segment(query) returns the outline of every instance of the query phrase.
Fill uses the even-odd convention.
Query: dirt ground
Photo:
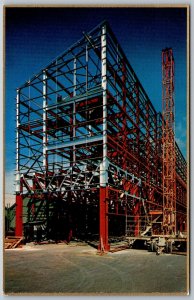
[[[82,293],[117,293],[121,294],[138,293],[186,293],[186,256],[167,254],[163,254],[158,257],[155,253],[144,250],[125,250],[113,253],[109,253],[102,256],[97,255],[97,250],[87,245],[72,244],[67,245],[63,244],[35,245],[27,245],[22,248],[6,250],[4,258],[4,270],[5,274],[4,285],[4,290],[6,294],[17,293],[71,293],[75,294]]]

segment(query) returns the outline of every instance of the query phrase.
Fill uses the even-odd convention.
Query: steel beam
[[[45,70],[43,73],[43,166],[45,169],[46,171],[47,163],[47,110],[46,112],[47,106],[47,75]]]
[[[23,236],[23,194],[23,189],[21,181],[20,184],[20,192],[17,192],[16,195],[16,211],[15,228],[15,236]]]
[[[99,216],[100,220],[100,239],[98,249],[101,251],[108,251],[110,250],[110,246],[108,240],[108,206],[107,191],[107,187],[100,187],[100,212]]]

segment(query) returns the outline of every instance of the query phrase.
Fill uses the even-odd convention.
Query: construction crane
[[[176,165],[175,142],[174,132],[175,124],[175,116],[174,109],[175,111],[174,100],[174,61],[173,52],[171,48],[167,48],[162,51],[162,104],[163,126],[163,224],[164,234],[176,234]]]

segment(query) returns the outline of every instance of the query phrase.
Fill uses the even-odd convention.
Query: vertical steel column
[[[88,47],[86,44],[86,58],[85,56],[86,60],[86,92],[88,89]]]
[[[136,121],[137,129],[138,127],[136,134],[136,141],[137,145],[136,154],[138,158],[139,161],[140,157],[140,152],[139,154],[140,150],[140,109],[139,105],[140,107],[139,94],[139,86],[138,82],[136,82],[135,87],[136,103],[135,107]],[[139,176],[139,171],[140,173],[139,167],[139,163],[138,161],[137,172],[138,178]]]
[[[86,68],[85,66],[86,70],[86,93],[88,89],[88,63],[89,59],[88,52],[88,45],[86,45],[86,57],[85,55],[86,61]],[[90,119],[90,109],[89,111],[86,103],[86,108],[87,114],[86,112],[87,117],[87,121],[91,120]],[[89,136],[91,136],[91,132],[92,128],[90,124],[89,123],[88,121],[88,132]],[[86,102],[87,104],[87,101]]]
[[[77,79],[77,61],[75,57],[74,62],[74,75],[73,79],[74,85],[73,92],[73,96],[76,96]],[[73,140],[75,139],[76,135],[76,105],[74,100],[73,105]],[[76,148],[74,144],[73,146],[73,164],[75,164],[76,160]]]
[[[127,168],[127,126],[126,109],[127,104],[126,101],[126,96],[127,92],[126,87],[126,78],[127,80],[126,71],[126,63],[124,59],[123,58],[122,65],[122,104],[123,112],[122,129],[121,134],[122,138],[123,156],[122,167],[125,171]],[[127,234],[127,225],[128,219],[127,217],[128,213],[127,204],[126,202],[125,213],[126,216],[125,221],[125,231]],[[118,200],[117,202],[117,209],[118,207]],[[125,197],[125,201],[127,201],[126,199],[126,195]]]
[[[15,235],[18,236],[22,236],[23,234],[23,202],[22,191],[23,193],[22,184],[20,178],[20,162],[19,158],[20,152],[20,139],[19,135],[20,117],[20,91],[21,90],[17,89],[16,104],[16,124],[17,128],[16,135],[16,216]]]
[[[74,59],[73,66],[74,64],[73,69],[74,69],[73,74],[74,74],[73,79],[74,86],[73,91],[73,96],[76,96],[76,92],[77,78],[77,73],[76,75],[77,72],[76,71],[77,61],[75,57]]]
[[[47,77],[46,70],[44,70],[43,73],[43,165],[45,177],[45,190],[47,190],[48,176],[48,163],[47,144],[47,103]],[[47,228],[47,238],[49,238],[49,204],[50,200],[48,195],[45,200],[46,202],[46,211],[45,209],[46,214],[47,222],[46,220]]]
[[[36,209],[35,203],[36,197],[36,192],[35,194],[36,189],[36,185],[37,179],[36,181],[36,176],[35,173],[32,179],[32,189],[34,193],[32,197],[31,195],[32,198],[31,198],[33,202],[30,207],[31,208],[29,208],[32,214],[33,218],[34,218],[35,213]]]
[[[140,100],[139,87],[139,83],[137,82],[135,82],[134,90],[135,94],[135,100],[136,104],[134,108],[135,108],[135,119],[137,127],[138,128],[136,132],[136,149],[134,149],[136,156],[138,159],[138,160],[135,170],[134,170],[137,176],[138,175],[139,177],[140,169],[139,164],[139,160],[141,159],[139,151],[140,151]],[[134,212],[134,236],[138,236],[139,235],[140,225],[140,208],[141,204],[140,202],[136,202],[135,205],[133,212]],[[141,195],[141,191],[138,193],[140,193],[139,196]]]
[[[47,149],[46,151],[47,145],[47,110],[46,112],[47,106],[47,77],[45,69],[43,72],[43,166],[45,169],[45,174],[47,170]]]
[[[103,98],[103,158],[104,166],[107,167],[107,50],[106,31],[106,26],[105,24],[102,28],[101,45],[102,50],[101,48],[102,71],[102,80]]]
[[[15,235],[18,236],[23,236],[23,205],[22,188],[22,184],[21,187],[21,192],[20,194],[16,194],[16,224]]]
[[[139,209],[140,211],[140,202],[137,202],[134,209],[134,236],[139,236],[139,234],[140,232],[139,233],[140,228],[139,224],[140,220]]]
[[[109,251],[110,247],[108,243],[108,205],[107,198],[108,192],[107,188],[108,178],[108,170],[107,147],[107,52],[106,29],[106,25],[103,25],[102,29],[101,42],[101,50],[102,72],[102,78],[103,100],[103,160],[101,164],[100,165],[100,217],[100,240],[99,249],[105,251]]]
[[[17,127],[16,134],[16,193],[20,193],[20,162],[19,158],[20,154],[20,138],[19,134],[20,116],[20,91],[21,90],[17,89],[16,104],[16,129]]]
[[[108,203],[107,199],[108,193],[108,188],[106,187],[100,187],[100,242],[98,248],[101,251],[108,251],[110,250],[110,246],[108,243],[108,218],[107,214],[108,210]]]
[[[158,184],[158,170],[159,166],[158,155],[157,147],[158,149],[157,145],[158,141],[157,128],[157,113],[154,117],[154,156],[153,163],[155,167],[155,171],[156,170],[154,175],[155,179],[155,183]]]
[[[127,157],[126,153],[127,149],[127,127],[126,110],[126,64],[124,59],[123,58],[122,65],[122,98],[123,112],[124,110],[123,116],[122,133],[123,149],[123,162],[122,166],[124,170],[126,170],[127,164]]]
[[[146,153],[145,151],[146,157],[144,158],[146,158],[148,170],[146,177],[146,182],[147,180],[148,185],[150,185],[151,177],[151,167],[150,163],[151,165],[150,150],[150,129],[151,131],[150,124],[150,117],[149,112],[150,110],[149,103],[147,100],[146,107],[146,137],[145,135],[146,143],[145,141],[146,147]]]

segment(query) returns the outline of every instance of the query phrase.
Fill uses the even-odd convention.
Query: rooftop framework
[[[90,32],[84,33],[82,38],[17,90],[16,180],[16,235],[22,235],[23,229],[23,199],[28,198],[26,222],[31,223],[41,221],[45,226],[47,237],[66,235],[69,239],[72,233],[76,236],[86,234],[97,234],[99,238],[99,248],[109,250],[109,244],[108,239],[109,235],[121,235],[138,236],[146,234],[156,235],[164,233],[163,170],[162,115],[156,111],[126,57],[122,49],[107,22],[103,22]],[[176,230],[186,231],[186,161],[175,143],[176,165],[176,209],[175,213],[176,223]]]

